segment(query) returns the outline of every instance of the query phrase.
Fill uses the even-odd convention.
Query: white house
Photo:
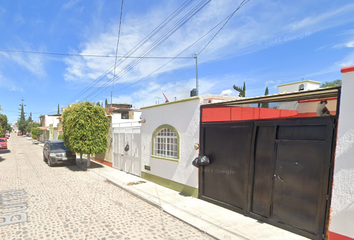
[[[141,110],[132,108],[132,105],[128,104],[110,104],[106,106],[106,111],[112,112],[108,117],[110,121],[110,125],[108,135],[108,147],[105,153],[97,154],[93,157],[93,160],[117,169],[140,176],[140,135],[135,135],[140,133],[140,128],[141,124],[139,123],[141,115]],[[130,149],[127,151],[124,150],[127,143],[130,144]]]
[[[141,177],[159,184],[192,196],[197,197],[198,193],[198,169],[191,164],[193,160],[197,157],[199,152],[198,145],[199,141],[200,109],[201,104],[205,104],[233,99],[237,99],[235,97],[210,95],[204,95],[181,100],[150,106],[142,108],[141,145]]]
[[[61,114],[55,114],[51,115],[44,115],[40,116],[41,126],[40,128],[45,131],[43,133],[40,137],[40,140],[44,142],[46,140],[57,140],[58,138],[59,132],[58,125],[60,121],[59,119],[61,116]]]
[[[289,83],[287,84],[282,84],[277,86],[279,90],[279,93],[287,93],[291,92],[302,91],[318,89],[320,86],[321,82],[319,82],[311,80],[304,80],[302,81]]]

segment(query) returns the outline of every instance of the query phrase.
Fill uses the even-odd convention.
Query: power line
[[[50,52],[30,51],[25,50],[7,49],[0,49],[0,52],[6,52],[21,53],[32,54],[49,55],[68,56],[78,56],[85,57],[104,58],[117,58],[115,57],[122,59],[131,58],[133,59],[138,58],[157,59],[170,59],[174,57],[166,56],[143,56],[145,57],[137,56],[125,56],[106,55],[86,54],[80,54],[60,53]],[[179,57],[182,59],[186,59],[191,57]]]
[[[196,7],[195,5],[192,10],[191,10],[170,27],[151,44],[144,51],[140,56],[145,56],[148,54],[161,44],[166,40],[192,17],[203,8],[206,4],[210,2],[210,0],[207,1],[203,0],[198,3]],[[116,77],[102,85],[99,89],[97,89],[91,94],[87,96],[87,98],[91,96],[96,93],[91,99],[107,89],[109,84],[117,78],[120,78],[134,68],[138,64],[143,60],[141,59],[136,59],[120,72],[120,74]],[[133,48],[133,52],[137,51],[141,46],[160,31],[172,21],[172,19],[179,15],[190,3],[192,1],[188,1],[182,5],[178,11],[158,26],[157,30],[152,32],[151,37],[147,38],[147,39],[142,41],[142,44],[139,44],[139,48]]]
[[[219,29],[209,41],[202,49],[197,55],[200,55],[205,49],[214,39],[217,35],[225,26],[238,10],[242,7],[251,0],[243,0],[239,6],[227,17],[227,19],[220,29]]]
[[[116,75],[115,74],[117,62],[117,58],[119,46],[120,35],[121,27],[121,23],[123,11],[123,0],[122,0],[121,5],[120,20],[119,24],[119,28],[117,40],[116,52],[115,57],[116,55],[115,59],[114,68],[114,73],[113,78],[115,78]],[[112,84],[111,95],[111,113],[112,111],[112,93],[114,85],[114,80],[113,80]]]
[[[220,25],[224,22],[225,22],[223,25],[207,44],[199,53],[200,54],[209,44],[215,37],[217,33],[219,33],[231,18],[242,6],[246,4],[249,0],[246,1],[246,3],[245,0],[238,6],[238,8],[217,24],[193,43],[181,52],[174,57],[176,58],[173,58],[165,63],[161,66],[156,69],[144,77],[134,82],[129,85],[119,89],[113,92],[115,92],[120,91],[130,87],[152,75],[161,69],[173,60],[178,57],[189,49],[205,37],[214,30]]]
[[[208,0],[206,1],[202,1],[200,2],[195,6],[181,18],[164,32],[154,43],[150,44],[146,50],[142,53],[142,57],[148,54],[165,41],[175,32],[181,27],[204,7],[212,0]],[[128,65],[125,69],[121,71],[119,78],[120,78],[127,73],[132,69],[138,64],[141,62],[141,59],[137,59]],[[110,82],[115,80],[117,78],[113,78],[113,79],[106,83],[101,86],[102,90],[100,92],[99,89],[98,89],[91,94],[92,98],[91,99],[95,97],[106,89],[107,89],[108,86],[107,86]],[[96,91],[98,93],[94,95],[95,96],[92,96]],[[170,59],[174,61],[174,58]]]
[[[192,0],[187,0],[177,9],[162,22],[150,33],[143,39],[121,59],[118,65],[119,65],[125,61],[125,59],[126,59],[130,58],[132,54],[133,54],[139,49],[154,36],[166,25],[172,21],[175,17],[187,7],[191,4]],[[95,85],[106,75],[110,72],[115,65],[113,65],[107,70],[97,79],[73,98],[74,99],[78,96],[82,95]],[[144,56],[144,58],[148,58],[150,57]],[[189,57],[182,57],[185,58],[191,58]]]

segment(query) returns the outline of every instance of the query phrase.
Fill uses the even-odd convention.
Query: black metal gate
[[[209,157],[211,164],[206,167],[200,168],[199,197],[203,199],[263,221],[314,239],[323,239],[326,226],[326,222],[328,211],[333,155],[333,139],[336,122],[336,117],[321,117],[323,118],[289,119],[263,121],[233,122],[218,124],[201,124],[201,153]]]

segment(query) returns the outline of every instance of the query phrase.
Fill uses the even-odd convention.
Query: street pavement
[[[41,146],[33,144],[33,142],[25,137],[12,134],[8,142],[9,150],[0,150],[0,240],[21,239],[31,240],[39,239],[118,239],[215,239],[210,236],[168,214],[161,209],[146,202],[127,191],[118,187],[106,178],[92,171],[74,166],[59,166],[49,167],[43,160]]]

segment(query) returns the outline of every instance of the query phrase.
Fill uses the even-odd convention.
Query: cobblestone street
[[[0,239],[6,240],[13,239],[127,239],[212,239],[207,235],[165,213],[158,208],[151,205],[112,184],[95,174],[82,170],[76,166],[58,166],[50,167],[43,161],[42,152],[42,147],[34,144],[25,137],[12,135],[8,142],[9,150],[0,150]],[[19,221],[20,223],[8,224],[12,221]]]

